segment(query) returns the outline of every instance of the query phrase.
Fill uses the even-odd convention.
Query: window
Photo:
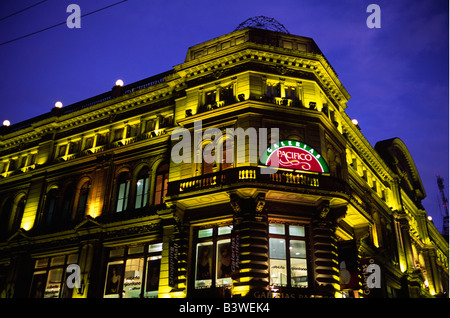
[[[70,273],[66,273],[66,269],[69,264],[76,264],[78,260],[78,254],[71,254],[69,255],[63,255],[38,259],[36,260],[29,294],[31,298],[71,298],[72,296],[73,289],[69,289],[66,283],[67,278]]]
[[[231,235],[232,225],[226,225],[202,229],[198,229],[196,235],[197,240],[195,252],[195,289],[231,286],[232,281],[231,276]]]
[[[215,90],[213,91],[206,92],[205,97],[205,105],[212,105],[216,103],[216,92]]]
[[[88,149],[92,148],[94,144],[94,137],[90,137],[86,138],[85,142],[85,146],[84,148],[85,150]]]
[[[48,227],[54,224],[54,220],[56,209],[57,201],[58,189],[51,189],[47,194],[45,208],[45,212],[43,222],[43,226]]]
[[[228,149],[227,146],[227,141],[224,141],[223,144],[223,152],[222,157],[221,170],[225,170],[233,167],[234,157],[234,151],[233,142],[231,141],[228,142]]]
[[[142,245],[116,248],[109,251],[109,261],[107,265],[104,292],[104,298],[156,298],[158,294],[162,247],[162,243],[153,243]]]
[[[305,233],[305,226],[294,224],[285,224],[271,223],[269,226],[269,239],[270,271],[270,286],[282,286],[308,288],[308,276],[306,248]]]
[[[235,100],[234,98],[233,85],[232,85],[225,87],[221,88],[220,93],[220,101],[223,101],[225,104],[226,105],[232,104]]]
[[[296,100],[296,88],[294,87],[285,87],[285,98],[293,100]]]
[[[62,204],[62,210],[60,215],[58,215],[58,220],[55,222],[63,221],[61,222],[66,222],[70,220],[72,216],[73,207],[74,201],[74,194],[76,190],[74,184],[70,184],[65,188],[64,192]]]
[[[114,130],[113,141],[117,141],[123,139],[123,134],[124,130],[123,128],[119,128]]]
[[[23,195],[17,203],[16,212],[15,210],[14,218],[12,226],[12,232],[14,232],[18,230],[20,228],[23,215],[25,209],[26,199]]]
[[[169,165],[167,164],[163,164],[157,169],[156,180],[155,190],[154,203],[156,205],[161,204],[165,202],[164,199],[167,193],[169,171],[168,173]]]
[[[128,172],[124,172],[119,175],[118,182],[118,192],[117,197],[116,212],[121,212],[126,210],[127,208],[129,191],[130,189],[130,176]]]
[[[87,205],[89,193],[90,186],[90,182],[88,181],[81,186],[79,193],[78,203],[77,210],[77,216],[82,217],[86,214]]]
[[[63,145],[59,147],[58,153],[58,157],[61,157],[65,155],[66,153],[67,145]]]
[[[280,97],[281,88],[279,83],[277,84],[267,83],[267,89],[266,93],[268,97]]]
[[[9,222],[12,212],[14,202],[12,197],[8,197],[10,198],[7,198],[2,207],[0,213],[0,237],[5,238],[10,231],[9,225]]]
[[[139,173],[137,178],[136,189],[136,193],[135,208],[138,209],[143,207],[147,205],[148,200],[149,184],[149,172],[148,168],[143,168]]]

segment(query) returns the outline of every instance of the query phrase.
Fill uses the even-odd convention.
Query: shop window
[[[104,293],[104,298],[156,298],[158,294],[161,261],[162,243],[154,243],[130,247],[123,247],[111,249],[109,253],[109,260],[107,266]]]
[[[271,223],[269,226],[269,244],[270,266],[270,286],[280,286],[306,288],[308,287],[308,275],[306,246],[305,229],[305,225],[291,224],[285,224]]]
[[[143,168],[139,173],[137,178],[136,189],[136,193],[135,208],[138,209],[143,207],[147,205],[148,200],[149,184],[149,172],[148,168]]]
[[[128,172],[124,172],[119,175],[118,182],[118,190],[116,204],[116,212],[121,212],[126,210],[127,209],[128,199],[130,187],[130,176]]]
[[[168,173],[169,165],[167,164],[163,164],[158,168],[156,176],[155,193],[154,200],[154,204],[156,205],[161,204],[165,202],[164,198],[167,194],[168,184],[169,171]]]
[[[69,264],[76,264],[78,260],[78,254],[71,254],[69,255],[63,255],[38,259],[35,262],[30,291],[29,296],[32,298],[71,298],[73,290],[68,287],[66,283],[69,274],[66,270]]]
[[[232,225],[227,225],[225,226],[217,226],[204,229],[197,229],[196,234],[195,265],[195,289],[199,289],[215,287],[222,287],[231,286],[232,281],[231,276],[231,235]]]

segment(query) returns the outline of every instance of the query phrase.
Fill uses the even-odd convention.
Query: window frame
[[[103,289],[102,298],[158,298],[159,288],[163,247],[163,243],[160,241],[152,241],[144,244],[134,245],[124,245],[108,248],[108,251],[103,278]],[[138,297],[126,297],[124,283],[127,278],[125,277],[127,264],[131,260],[140,260],[143,262],[141,267],[142,271],[140,279],[140,288]],[[108,286],[108,280],[110,276],[110,265],[111,269],[118,268],[122,269],[119,271],[120,279],[117,286],[117,293],[113,293],[105,294]],[[152,261],[154,265],[158,266],[156,274],[157,272],[157,290],[148,290],[149,277],[148,275]],[[142,251],[131,252],[132,249],[139,249],[142,248]],[[133,280],[128,284],[131,286],[136,285]],[[119,254],[111,256],[113,251],[118,252]],[[151,247],[156,248],[152,251]],[[124,251],[120,254],[120,250]]]
[[[77,264],[79,259],[79,253],[70,253],[48,257],[43,257],[35,259],[35,266],[34,264],[32,275],[29,292],[29,297],[34,298],[72,298],[73,294],[73,289],[68,287],[66,282],[68,277],[71,273],[67,273],[67,269],[68,265],[73,264]],[[57,297],[45,297],[48,288],[47,287],[49,284],[50,272],[54,270],[62,270],[60,281],[53,284],[58,284],[60,285]],[[39,292],[36,285],[39,282],[35,282],[35,276],[39,276],[38,275],[42,277],[38,279],[45,284],[42,287],[42,297],[33,297],[33,293]],[[64,257],[64,261],[60,264],[53,264],[54,259]],[[77,257],[74,259],[70,260],[70,257]],[[40,262],[40,265],[37,264]]]
[[[300,222],[282,222],[273,220],[269,222],[269,227],[268,231],[269,235],[268,248],[269,246],[269,286],[275,288],[294,288],[309,289],[312,285],[311,261],[309,229],[307,224]],[[284,259],[286,267],[286,284],[272,284],[272,270],[271,263],[273,264],[272,260],[278,259],[271,257],[271,239],[275,239],[284,240],[284,253],[285,257]],[[306,283],[306,286],[293,286],[292,277],[292,270],[293,264],[292,259],[304,259],[306,267],[306,280],[301,281],[301,283]],[[291,241],[299,241],[304,242],[305,257],[291,257]],[[298,235],[290,234],[290,225],[295,226],[303,226],[304,235]],[[283,225],[284,233],[271,233],[270,228],[271,224],[278,224]],[[284,260],[281,257],[280,260]]]
[[[195,292],[220,288],[231,288],[232,284],[231,271],[231,244],[233,227],[231,223],[221,223],[203,226],[198,226],[193,229],[194,238],[193,241],[193,269],[191,272],[191,289]],[[199,270],[198,265],[200,247],[205,247],[210,245],[210,258],[211,264],[209,264],[210,270],[210,279],[197,279]],[[229,253],[230,264],[225,266],[230,268],[224,276],[219,276],[219,248],[224,245],[227,250]],[[211,235],[200,237],[200,231],[211,231]],[[220,229],[226,229],[226,233],[219,234]],[[203,283],[207,286],[202,286]]]

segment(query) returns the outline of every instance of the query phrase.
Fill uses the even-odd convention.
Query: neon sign
[[[315,172],[328,173],[329,171],[328,167],[323,157],[315,150],[311,147],[301,142],[292,140],[285,140],[272,144],[265,152],[260,159],[261,164],[268,166],[272,166],[297,170],[301,170]]]

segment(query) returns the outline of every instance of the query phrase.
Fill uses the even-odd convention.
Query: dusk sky
[[[108,91],[119,78],[128,84],[171,69],[174,65],[183,64],[188,47],[231,32],[242,22],[251,17],[262,15],[274,18],[285,26],[289,33],[313,38],[338,75],[340,80],[351,96],[347,110],[349,117],[358,119],[362,132],[373,147],[377,141],[398,137],[404,141],[415,161],[428,197],[422,202],[437,227],[441,232],[443,211],[436,181],[437,173],[444,177],[448,198],[449,172],[449,14],[448,0],[339,0],[281,0],[271,1],[261,0],[195,1],[129,0],[121,3],[117,0],[1,0],[0,5],[0,125],[6,118],[13,124],[50,111],[59,99],[65,106]],[[69,4],[80,5],[82,15],[116,4],[119,4],[81,18],[81,28],[68,28],[65,22],[70,13],[65,12]],[[381,28],[368,29],[366,7],[371,3],[378,4],[381,10]],[[14,41],[10,41],[61,23],[61,25]],[[35,4],[37,5],[22,12],[10,15]]]

